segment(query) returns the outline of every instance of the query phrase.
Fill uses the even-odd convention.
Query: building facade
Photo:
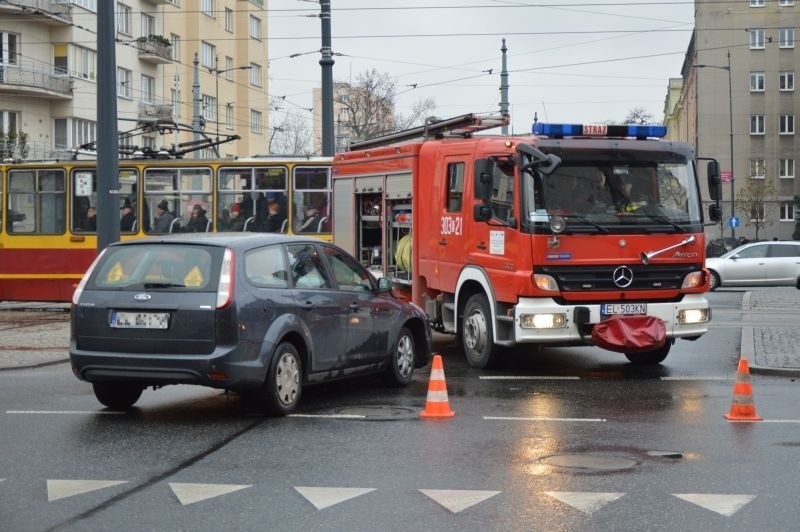
[[[119,132],[133,132],[132,136],[120,140],[120,146],[159,148],[186,142],[203,135],[214,137],[218,117],[221,134],[239,134],[242,140],[220,146],[220,155],[247,155],[265,152],[267,115],[266,46],[266,12],[262,1],[212,0],[127,0],[114,3],[117,115]],[[97,0],[6,0],[0,3],[0,129],[4,158],[36,160],[70,156],[76,148],[90,146],[97,136]],[[203,128],[199,134],[150,131],[142,133],[136,127],[171,120]],[[195,52],[198,57],[198,97],[193,96]],[[201,155],[213,156],[211,149]]]
[[[799,12],[794,0],[751,0],[721,3],[710,0],[695,0],[695,29],[687,51],[681,74],[679,96],[674,96],[678,80],[671,80],[665,107],[665,123],[672,125],[671,138],[694,143],[698,156],[715,158],[719,161],[723,177],[723,222],[706,230],[709,238],[737,236],[752,239],[792,239],[800,210],[795,199],[800,193],[796,167],[800,145],[797,122],[800,106],[795,77],[800,73],[800,53],[795,42]],[[752,180],[764,185],[763,201],[742,205],[743,200],[751,198]],[[738,223],[729,221],[733,213]]]

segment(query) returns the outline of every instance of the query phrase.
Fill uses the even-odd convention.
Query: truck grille
[[[686,275],[691,272],[699,270],[703,267],[698,264],[682,264],[660,265],[627,264],[625,265],[581,266],[544,266],[535,268],[535,272],[550,275],[555,278],[562,291],[603,291],[634,290],[679,289]],[[626,286],[617,285],[614,281],[615,272],[624,274],[629,273],[632,277],[630,284]],[[621,266],[628,268],[627,272],[618,270]]]

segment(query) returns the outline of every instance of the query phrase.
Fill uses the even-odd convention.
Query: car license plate
[[[169,313],[137,312],[112,312],[110,326],[113,328],[127,328],[150,329],[167,329],[169,324]]]
[[[646,314],[647,310],[647,304],[643,303],[617,303],[613,304],[601,304],[601,315],[616,315],[618,314],[627,315]]]

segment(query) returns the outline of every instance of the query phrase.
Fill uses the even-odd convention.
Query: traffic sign
[[[731,228],[735,228],[740,227],[740,221],[738,217],[732,216],[728,218],[728,226]]]

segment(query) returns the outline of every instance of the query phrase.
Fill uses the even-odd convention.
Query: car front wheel
[[[143,392],[144,386],[136,384],[113,382],[97,382],[93,384],[93,391],[98,401],[106,407],[117,410],[125,410],[133,406],[138,400]]]
[[[712,291],[716,289],[720,286],[720,279],[718,273],[712,270],[710,272],[709,286],[709,290]]]
[[[397,341],[391,353],[391,358],[384,374],[384,380],[387,385],[396,387],[408,385],[412,381],[415,359],[415,344],[413,336],[411,332],[407,327],[403,327],[400,331]]]
[[[302,364],[297,350],[294,345],[288,342],[283,342],[276,349],[262,392],[262,403],[263,409],[268,415],[281,416],[289,414],[297,407],[302,391]]]

